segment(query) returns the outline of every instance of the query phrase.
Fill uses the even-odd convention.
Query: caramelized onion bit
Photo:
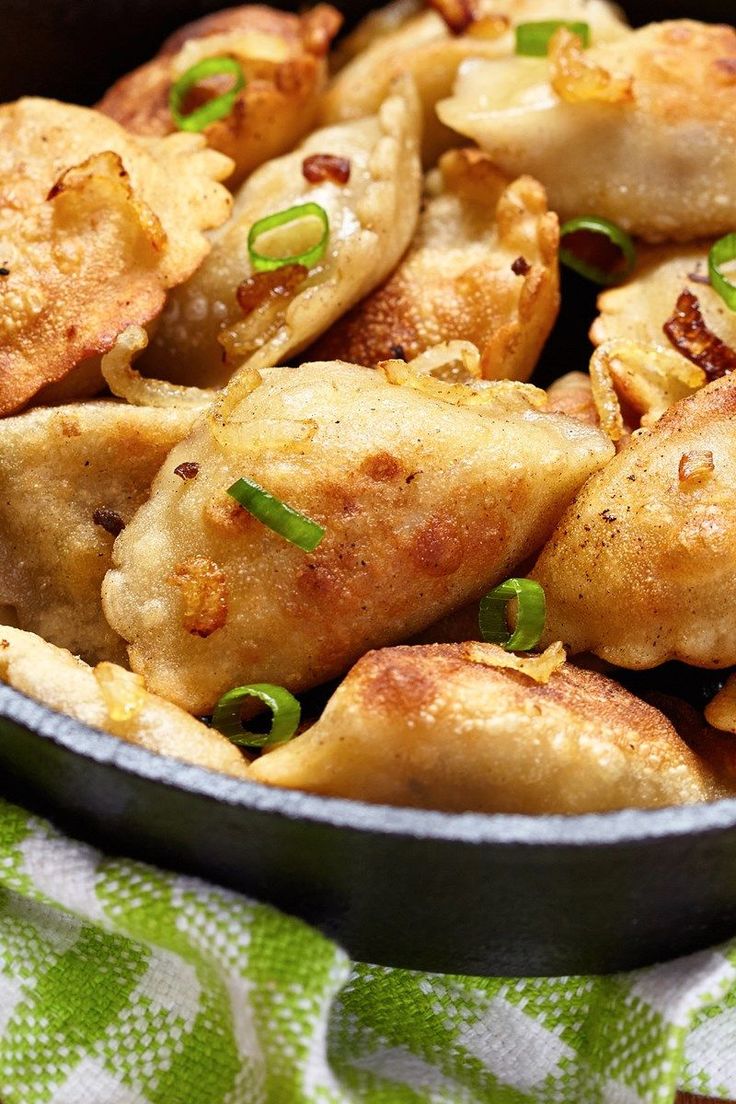
[[[102,357],[101,372],[112,394],[125,400],[132,405],[166,408],[202,409],[208,406],[217,395],[217,391],[179,385],[164,381],[143,377],[131,364],[132,358],[148,345],[148,335],[141,326],[131,325],[121,333],[110,351]]]
[[[704,322],[697,297],[685,288],[680,294],[673,314],[663,327],[665,333],[675,349],[692,362],[702,368],[708,380],[720,378],[736,369],[736,352],[710,331]]]
[[[145,692],[143,678],[125,670],[114,664],[106,661],[95,666],[93,673],[103,698],[110,721],[120,724],[130,722],[139,713],[145,702]]]
[[[630,76],[616,76],[590,60],[584,51],[581,39],[566,28],[562,26],[553,36],[550,43],[549,54],[552,87],[562,101],[576,103],[593,101],[609,103],[633,102],[633,82]]]
[[[345,184],[349,181],[351,168],[350,160],[339,156],[328,154],[314,154],[303,159],[302,171],[306,180],[311,183],[320,183],[326,181],[330,181],[337,184]]]
[[[713,473],[715,468],[713,454],[711,450],[694,450],[681,456],[678,468],[679,483],[694,486],[705,482]]]
[[[196,556],[176,565],[168,580],[169,584],[177,587],[181,590],[184,602],[183,627],[190,634],[205,638],[224,626],[227,619],[227,580],[224,571],[214,562],[204,557]]]
[[[185,461],[175,467],[174,474],[181,478],[182,480],[187,481],[195,479],[199,472],[199,464],[193,461],[189,462]]]
[[[471,384],[447,382],[437,377],[437,372],[448,360],[439,363],[431,373],[420,363],[435,350],[429,350],[408,364],[399,360],[382,361],[376,366],[390,384],[414,389],[435,400],[457,406],[475,407],[479,413],[489,413],[543,409],[547,406],[547,396],[544,391],[532,385],[508,380],[492,381],[472,380]],[[451,342],[441,348],[449,348],[454,345],[470,345],[466,342]]]
[[[255,273],[240,283],[236,292],[236,299],[244,315],[248,315],[268,302],[293,295],[299,285],[307,277],[308,269],[303,264],[290,264],[274,270]]]
[[[104,529],[115,538],[122,532],[125,527],[125,523],[120,515],[115,511],[105,507],[94,509],[93,516],[93,520],[94,524]]]
[[[429,0],[429,6],[435,10],[442,18],[451,32],[456,35],[462,34],[475,22],[476,16],[474,9],[473,0]]]
[[[566,663],[566,654],[562,643],[558,641],[552,644],[540,655],[520,655],[507,651],[498,645],[487,643],[470,643],[466,645],[465,658],[471,662],[494,668],[514,670],[541,684],[548,683],[552,675]]]

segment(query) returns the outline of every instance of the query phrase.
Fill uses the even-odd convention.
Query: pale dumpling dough
[[[238,193],[232,218],[213,240],[212,254],[178,294],[172,294],[148,350],[139,364],[145,374],[203,387],[224,385],[239,365],[263,368],[282,363],[305,347],[389,274],[410,242],[418,219],[421,179],[419,159],[420,115],[416,91],[409,77],[395,82],[373,116],[316,131],[294,152],[266,163],[251,175]],[[293,285],[288,282],[296,267],[292,265],[271,273],[252,273],[247,241],[251,227],[262,218],[308,203],[318,204],[329,217],[329,238],[324,256],[307,272],[297,273]],[[349,162],[349,180],[345,183],[330,179],[310,184],[303,172],[304,159],[318,154],[335,156]],[[238,287],[252,277],[255,303],[245,311],[238,299]],[[300,254],[306,243],[289,240],[281,247]]]
[[[514,57],[496,61],[468,60],[461,68],[452,97],[437,105],[441,121],[479,143],[502,170],[512,174],[529,173],[546,185],[551,207],[565,220],[581,215],[605,216],[646,241],[687,241],[732,231],[736,218],[736,29],[684,20],[648,25],[621,38],[580,51],[542,58]]]

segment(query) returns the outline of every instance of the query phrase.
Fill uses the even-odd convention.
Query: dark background
[[[183,23],[214,10],[232,5],[226,0],[46,0],[34,5],[30,0],[0,0],[0,102],[13,99],[22,94],[40,94],[81,103],[93,103],[114,79],[152,55],[166,36]],[[661,18],[665,9],[669,18],[696,14],[702,20],[723,18],[724,0],[635,0],[622,4],[635,24]],[[356,0],[352,3],[334,0],[336,6],[345,12],[348,26],[371,7],[378,5],[370,0]],[[300,5],[276,1],[272,6],[290,8]]]

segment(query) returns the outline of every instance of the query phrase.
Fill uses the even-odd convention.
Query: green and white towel
[[[304,924],[230,892],[134,862],[108,858],[93,849],[65,839],[44,822],[11,805],[0,803],[0,1098],[4,1104],[428,1104],[628,1104],[671,1101],[677,1086],[716,1097],[736,1098],[736,944],[629,975],[512,981],[423,974],[351,963],[341,949]]]

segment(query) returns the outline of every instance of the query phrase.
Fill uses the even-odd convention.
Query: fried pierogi
[[[34,634],[10,627],[0,626],[0,681],[53,709],[129,742],[166,756],[243,778],[248,777],[247,762],[231,742],[167,701],[147,692],[140,677],[112,663],[104,662],[92,668],[66,650],[54,646]]]
[[[376,111],[393,78],[404,72],[410,72],[417,84],[423,110],[423,158],[425,166],[431,167],[443,151],[458,143],[457,134],[441,123],[436,112],[437,102],[450,95],[459,66],[468,58],[497,58],[512,55],[514,51],[514,26],[523,22],[546,19],[583,20],[589,23],[594,41],[614,39],[625,33],[626,26],[614,5],[598,0],[482,0],[478,4],[457,5],[468,15],[464,25],[451,28],[438,11],[424,10],[416,14],[405,4],[396,13],[397,26],[378,32],[371,42],[371,27],[366,31],[360,27],[354,33],[360,51],[336,74],[325,97],[322,116],[325,123],[333,123],[366,115]]]
[[[563,28],[553,37],[548,58],[515,57],[497,61],[468,61],[462,68],[452,97],[437,105],[441,121],[477,141],[503,170],[511,174],[530,173],[546,186],[551,207],[565,220],[585,213],[607,218],[649,242],[683,241],[730,232],[736,222],[736,80],[736,31],[732,28],[683,20],[648,25],[615,41],[583,50],[579,39]]]
[[[92,663],[108,660],[127,663],[124,643],[106,622],[101,605],[101,583],[110,564],[113,541],[148,495],[152,481],[171,448],[188,433],[196,414],[183,410],[154,410],[106,400],[35,410],[0,420],[0,604],[17,627],[30,630]]]
[[[658,711],[599,674],[564,664],[542,681],[509,667],[517,658],[490,644],[458,644],[386,649],[364,655],[341,684],[316,724],[290,743],[265,754],[252,766],[252,778],[269,784],[380,803],[454,811],[572,814],[703,801],[721,794],[707,767],[684,744],[669,721]]]
[[[141,362],[151,374],[198,386],[223,385],[241,362],[255,368],[274,366],[304,348],[389,274],[411,241],[418,217],[421,180],[418,151],[420,119],[416,91],[408,78],[398,82],[375,116],[314,132],[297,151],[264,165],[249,178],[237,197],[233,218],[215,239],[211,255],[187,284],[172,294],[148,353]],[[311,268],[293,263],[273,271],[254,272],[249,258],[248,238],[251,227],[263,218],[309,203],[320,206],[328,219],[329,233],[325,254]],[[329,175],[311,184],[304,163],[324,154],[347,165],[348,180]],[[303,253],[303,219],[286,226],[288,238],[280,243],[281,256]]]
[[[240,374],[185,441],[172,450],[155,482],[151,498],[115,542],[114,566],[104,583],[104,608],[112,627],[128,641],[130,662],[150,687],[194,713],[206,713],[233,684],[267,681],[298,691],[337,675],[371,647],[401,640],[482,593],[543,542],[577,489],[614,451],[603,435],[572,420],[538,410],[540,391],[522,384],[486,383],[481,391],[408,374],[405,384],[388,382],[402,376],[341,363],[288,367]],[[309,554],[266,527],[226,493],[243,476],[325,528],[324,540]],[[182,463],[197,465],[197,477],[184,482],[175,472]]]
[[[732,627],[736,612],[736,576],[733,561],[736,538],[736,377],[725,376],[672,407],[651,429],[640,430],[620,454],[586,484],[548,542],[531,574],[546,589],[548,617],[543,640],[561,640],[575,652],[591,651],[609,662],[628,668],[649,668],[675,658],[698,667],[721,668],[736,664],[736,640]]]
[[[557,263],[558,221],[547,208],[544,189],[529,177],[510,182],[481,151],[466,149],[447,152],[440,160],[439,171],[428,176],[425,203],[411,248],[389,280],[334,324],[310,351],[310,359],[339,359],[370,366],[399,354],[409,360],[441,342],[458,339],[470,340],[481,352],[481,368],[484,378],[525,380],[529,378],[556,317],[560,299]]]
[[[112,120],[93,111],[33,97],[0,107],[0,416],[20,408],[46,384],[61,380],[79,365],[109,350],[118,334],[133,322],[144,326],[161,311],[167,290],[188,277],[210,249],[203,230],[222,224],[230,209],[230,194],[218,183],[231,169],[230,159],[205,147],[201,135],[180,134],[161,139],[136,139]]]
[[[203,131],[209,145],[232,158],[236,168],[229,182],[231,188],[261,164],[292,149],[314,126],[327,74],[327,50],[343,19],[336,9],[326,4],[321,4],[299,16],[260,5],[249,5],[228,9],[186,25],[166,42],[154,59],[114,83],[97,107],[137,135],[166,135],[177,129],[168,103],[172,85],[193,66],[206,59],[225,57],[239,61],[245,82],[228,115],[207,125]],[[232,76],[206,78],[193,89],[190,111],[232,86]]]
[[[639,250],[637,266],[631,278],[620,286],[606,290],[598,298],[599,314],[591,327],[590,336],[596,346],[616,338],[661,345],[680,354],[688,360],[717,374],[723,355],[722,344],[736,351],[736,315],[710,285],[708,275],[708,255],[711,243],[701,242],[690,245],[646,247]],[[691,307],[701,319],[684,334],[678,326],[678,303],[690,296]]]

